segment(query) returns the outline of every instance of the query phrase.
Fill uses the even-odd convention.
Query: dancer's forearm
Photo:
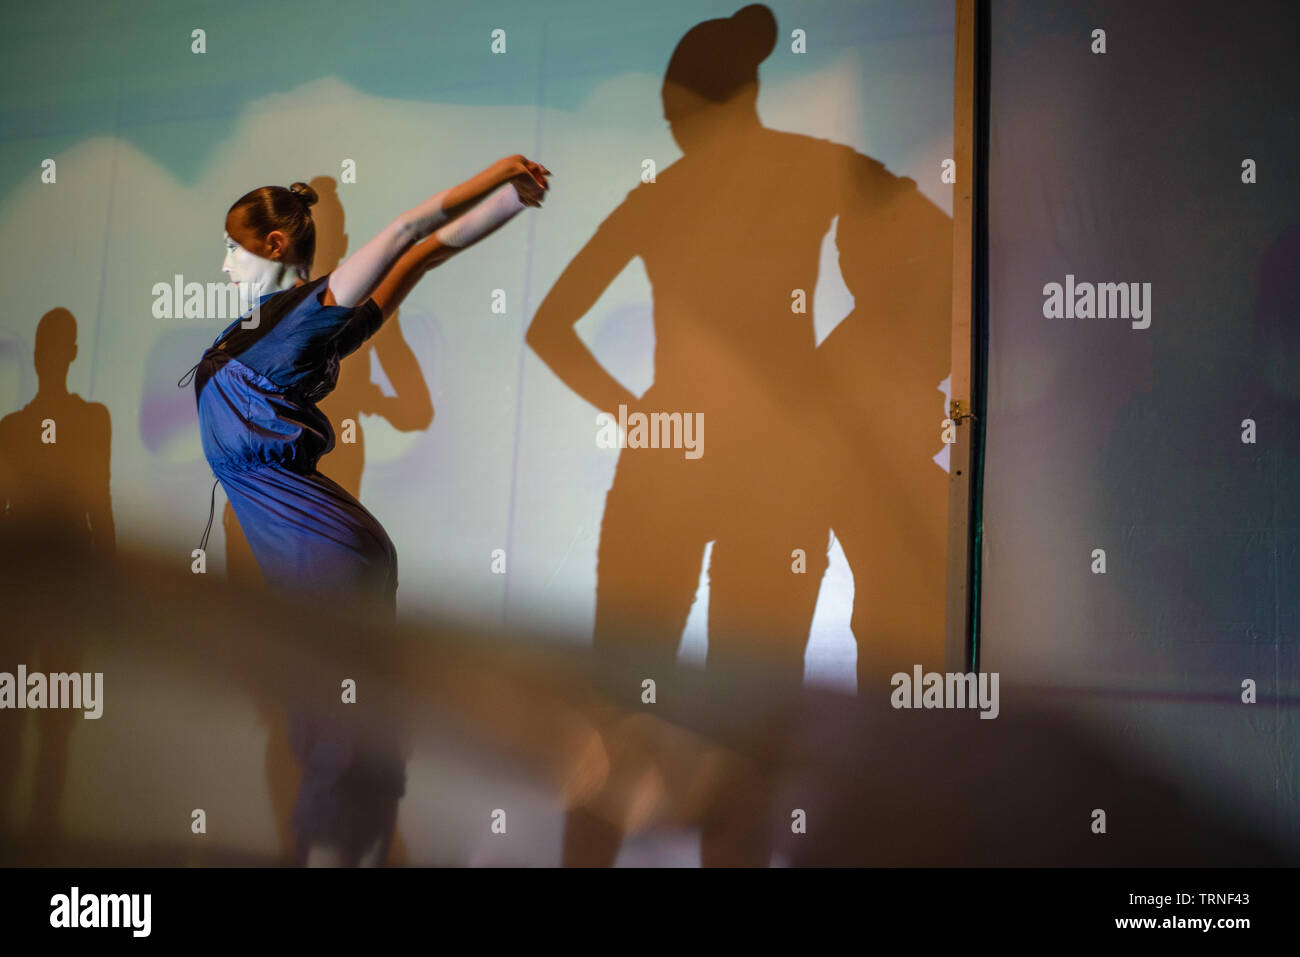
[[[365,301],[400,256],[440,227],[454,225],[475,212],[474,208],[494,190],[514,177],[523,177],[526,183],[536,182],[536,187],[522,183],[519,188],[525,191],[534,205],[541,205],[535,197],[546,189],[545,169],[517,154],[502,159],[458,186],[439,192],[396,218],[377,235],[331,273],[324,304],[351,307]],[[452,238],[450,244],[464,247],[472,243]]]
[[[546,178],[551,172],[544,167],[528,160],[521,154],[515,154],[501,159],[464,183],[441,192],[403,214],[399,219],[406,225],[416,241],[421,240],[443,225],[462,216],[505,182],[515,180],[518,184],[518,191],[528,205],[540,205],[540,197],[548,187]]]
[[[432,235],[413,246],[401,255],[371,294],[387,319],[398,307],[427,271],[492,234],[525,208],[513,185],[502,185],[495,190],[488,199],[458,218],[440,228]]]
[[[398,221],[403,224],[412,241],[417,242],[428,236],[440,226],[468,211],[505,180],[508,174],[504,159],[492,165],[461,184],[438,193],[398,217]]]
[[[457,247],[447,246],[433,236],[415,245],[400,257],[374,290],[371,296],[379,307],[385,320],[396,312],[406,297],[429,269],[445,261],[461,250]]]
[[[506,182],[495,189],[473,209],[439,228],[434,234],[434,238],[445,245],[460,248],[468,248],[497,230],[526,207],[515,184]]]

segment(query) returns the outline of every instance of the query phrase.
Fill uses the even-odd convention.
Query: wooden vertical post
[[[974,423],[963,415],[972,412],[972,281],[975,103],[976,0],[955,0],[953,159],[957,168],[953,196],[953,236],[951,386],[949,416],[955,420],[957,441],[950,448],[950,465],[945,657],[948,672],[967,670],[969,505],[971,497],[971,453]]]

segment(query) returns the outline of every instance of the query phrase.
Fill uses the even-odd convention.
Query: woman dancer
[[[333,429],[316,404],[336,386],[340,361],[361,346],[397,308],[425,272],[498,229],[525,206],[540,207],[550,170],[517,154],[502,159],[459,186],[438,193],[404,213],[330,273],[309,282],[316,233],[310,210],[317,193],[305,183],[258,188],[237,200],[227,213],[225,272],[258,303],[256,323],[243,327],[253,310],[229,325],[193,369],[202,447],[216,479],[224,487],[265,579],[278,592],[365,608],[383,622],[394,620],[397,579],[396,550],[381,524],[357,499],[315,467],[334,446]],[[404,761],[394,740],[362,742],[357,730],[304,703],[290,708],[290,741],[303,775],[293,815],[300,864],[377,864],[386,856],[405,782]],[[212,510],[201,548],[206,546]]]

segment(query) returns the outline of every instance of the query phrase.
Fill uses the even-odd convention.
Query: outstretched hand
[[[515,188],[521,200],[525,205],[540,208],[546,191],[550,188],[546,178],[550,175],[549,169],[524,157],[520,153],[500,160],[504,181],[510,182]]]

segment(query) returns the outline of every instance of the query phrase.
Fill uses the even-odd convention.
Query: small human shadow
[[[81,673],[86,643],[74,632],[54,636],[51,629],[16,619],[15,607],[36,613],[76,602],[76,592],[94,575],[110,567],[117,551],[110,487],[111,417],[105,404],[87,401],[67,390],[67,374],[78,353],[76,318],[65,308],[54,308],[41,317],[35,335],[34,362],[39,388],[30,403],[0,420],[0,567],[40,569],[38,594],[4,594],[8,585],[0,585],[9,620],[4,626],[5,671],[25,663],[29,673]],[[35,791],[28,833],[35,845],[48,847],[63,839],[62,803],[65,786],[69,739],[81,712],[74,708],[50,708],[25,712],[35,726],[36,753]],[[6,813],[17,785],[22,729],[21,713],[0,722],[0,817]]]

